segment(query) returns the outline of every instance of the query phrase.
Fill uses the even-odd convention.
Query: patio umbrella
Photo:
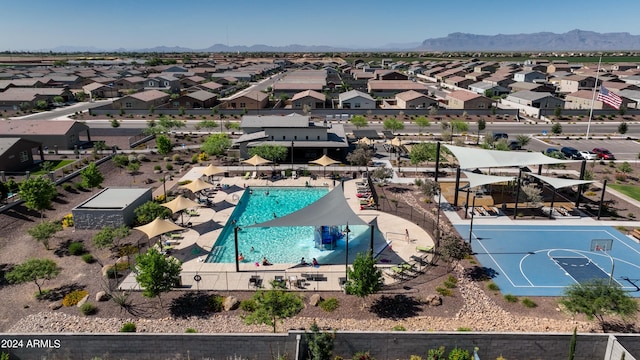
[[[355,143],[369,145],[371,144],[371,139],[368,138],[368,137],[364,137],[360,139]]]
[[[194,193],[196,193],[202,190],[208,189],[214,187],[214,185],[203,180],[199,178],[197,178],[197,179],[187,184],[179,186],[181,188],[187,189],[193,192]]]
[[[211,164],[210,164],[202,171],[202,175],[211,176],[212,176],[224,173],[224,169],[218,167]]]
[[[333,164],[338,164],[341,162],[332,159],[326,155],[324,155],[320,158],[312,161],[310,161],[310,163],[317,164],[323,166],[323,177],[325,177],[326,170],[326,166]]]
[[[194,201],[179,195],[174,199],[168,202],[160,205],[169,208],[172,212],[174,214],[180,211],[181,221],[182,225],[184,225],[183,216],[183,210],[190,208],[198,207],[201,205]]]
[[[145,225],[134,227],[134,229],[141,231],[147,235],[150,239],[156,236],[164,234],[172,231],[183,230],[184,228],[168,220],[157,218],[149,223]]]
[[[263,158],[256,154],[252,157],[250,159],[244,160],[241,162],[256,166],[257,168],[257,166],[267,164],[272,162],[268,160]]]
[[[398,137],[396,137],[389,141],[390,145],[396,146],[398,147],[402,145],[402,142],[400,138]]]

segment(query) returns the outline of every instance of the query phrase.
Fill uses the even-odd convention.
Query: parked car
[[[510,142],[509,140],[509,145],[508,145],[511,150],[521,150],[522,148],[520,144],[521,143],[516,140],[511,140]]]
[[[608,150],[604,148],[595,148],[592,150],[596,155],[597,159],[606,160],[615,160],[615,156]]]
[[[553,148],[548,148],[543,152],[545,155],[558,158],[563,159],[565,158],[564,154],[557,148],[555,148],[551,147]]]
[[[500,140],[501,139],[508,139],[508,135],[507,133],[497,132],[495,133],[493,133],[493,140],[496,141]]]
[[[581,154],[580,154],[578,150],[572,147],[562,147],[560,150],[566,158],[574,160],[582,160],[583,158]]]
[[[597,158],[597,154],[591,151],[579,151],[579,152],[583,158],[583,159],[588,160],[596,160]]]

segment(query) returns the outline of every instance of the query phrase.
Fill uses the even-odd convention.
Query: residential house
[[[447,94],[446,99],[448,103],[447,108],[450,109],[490,109],[493,103],[493,100],[481,95],[470,91],[464,90],[457,90]]]
[[[174,93],[179,92],[181,85],[179,79],[170,75],[162,75],[158,76],[152,77],[146,79],[144,83],[145,84],[144,89],[147,90],[157,90],[168,91]]]
[[[429,97],[423,93],[414,90],[410,90],[400,93],[396,94],[395,98],[396,100],[397,108],[404,109],[426,109],[432,106],[437,106],[437,101]]]
[[[146,78],[139,76],[131,76],[127,77],[121,78],[114,82],[114,86],[120,94],[127,93],[136,92],[144,89],[145,83]]]
[[[368,94],[357,90],[351,90],[346,92],[339,94],[339,103],[338,107],[342,109],[376,109],[376,103],[374,99]]]
[[[201,76],[192,76],[188,77],[184,77],[180,79],[179,80],[180,86],[182,89],[187,88],[194,86],[195,86],[206,81],[207,79]]]
[[[217,103],[217,95],[213,93],[203,90],[192,92],[188,92],[182,95],[175,99],[170,100],[166,107],[166,108],[171,109],[199,109],[210,108],[214,107]]]
[[[318,158],[325,154],[337,160],[344,157],[349,144],[342,124],[332,124],[312,122],[309,116],[293,114],[286,116],[244,116],[240,124],[244,134],[238,140],[234,141],[234,146],[239,148],[241,158],[249,158],[249,148],[265,144],[284,146],[290,149],[289,159],[295,158],[299,162],[307,162]]]
[[[397,71],[393,70],[376,70],[374,73],[374,78],[377,80],[408,80],[408,76],[407,75]]]
[[[33,120],[21,119],[19,120],[8,120],[0,122],[0,138],[20,138],[36,142],[46,148],[51,150],[58,149],[71,149],[82,146],[91,141],[90,132],[90,128],[86,125],[80,122],[71,120],[51,121]]]
[[[255,110],[264,108],[268,105],[269,98],[268,94],[258,91],[254,91],[238,95],[235,95],[229,99],[224,103],[224,107],[228,109],[240,109]]]
[[[115,87],[106,85],[101,83],[94,82],[94,83],[89,84],[82,87],[83,91],[88,94],[90,99],[107,98],[111,98],[118,97],[119,95],[118,91]]]
[[[497,85],[482,81],[468,85],[468,90],[476,93],[482,95],[489,97],[498,96],[510,93],[510,89]]]
[[[26,104],[27,108],[35,108],[39,101],[45,101],[49,104],[53,103],[56,97],[62,97],[64,103],[73,98],[73,94],[67,88],[29,88],[11,87],[0,93],[0,108],[9,109],[19,109],[22,104]]]
[[[201,90],[210,91],[208,92],[218,93],[222,90],[224,86],[215,82],[211,81],[209,82],[201,83],[193,86],[186,89],[187,92],[191,92]]]
[[[524,90],[525,91],[519,91],[511,94],[501,101],[503,104],[517,108],[532,116],[539,116],[539,109],[547,109],[564,108],[564,102],[562,99],[555,97],[550,93]]]
[[[325,108],[326,96],[322,93],[312,90],[307,90],[302,92],[297,93],[292,97],[291,102],[291,107],[294,109],[298,109],[302,110],[306,105],[310,109],[321,109]]]
[[[146,90],[141,92],[128,95],[113,101],[112,106],[113,109],[132,110],[148,110],[152,108],[157,108],[167,103],[171,95],[159,90]]]
[[[512,92],[527,91],[542,92],[546,92],[553,93],[556,91],[555,87],[548,84],[541,83],[519,82],[515,82],[508,85]]]
[[[513,80],[517,82],[533,82],[537,80],[545,80],[546,78],[546,74],[542,72],[538,71],[522,71],[515,73],[513,76]]]
[[[580,90],[592,89],[596,86],[596,81],[595,77],[588,76],[574,75],[570,75],[562,78],[560,80],[558,92],[563,93],[574,93]]]
[[[444,79],[443,84],[449,85],[449,87],[454,89],[457,88],[464,89],[468,88],[468,86],[476,81],[473,80],[465,77],[459,76],[451,76]]]
[[[33,153],[39,153],[40,161],[44,161],[44,155],[41,143],[17,137],[13,138],[4,138],[0,137],[0,168],[5,172],[23,172],[34,166],[34,162]]]
[[[374,97],[390,98],[395,96],[396,94],[407,91],[412,90],[425,93],[428,93],[428,89],[425,84],[408,80],[369,80],[367,84],[367,91]]]

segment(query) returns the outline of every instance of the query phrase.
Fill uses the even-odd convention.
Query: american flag
[[[601,101],[615,108],[615,109],[619,109],[622,104],[622,98],[614,93],[609,91],[608,89],[601,85],[600,90],[596,100]]]

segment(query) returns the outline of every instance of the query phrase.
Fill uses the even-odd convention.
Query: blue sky
[[[228,1],[210,0],[118,0],[114,1],[94,0],[3,0],[0,27],[0,50],[33,50],[48,49],[64,45],[114,49],[118,48],[135,49],[163,46],[179,46],[197,49],[205,48],[218,43],[232,46],[262,44],[277,46],[293,44],[341,46],[357,48],[377,47],[393,43],[418,43],[428,38],[443,37],[450,33],[459,32],[489,35],[527,33],[546,31],[560,33],[576,29],[604,32],[628,32],[635,35],[640,35],[640,23],[636,20],[640,10],[640,1],[618,1],[619,7],[615,3],[592,0],[542,0],[521,2],[512,0],[437,0],[407,0],[396,2],[375,0],[363,1],[333,0],[232,0]]]

